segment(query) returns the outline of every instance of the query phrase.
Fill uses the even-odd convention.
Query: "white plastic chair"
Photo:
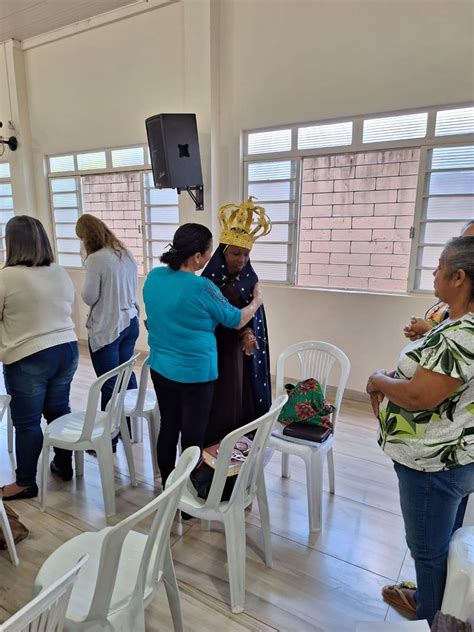
[[[13,536],[6,511],[1,498],[0,498],[0,528],[3,532],[10,557],[11,561],[14,566],[19,566],[19,561]]]
[[[320,531],[322,523],[322,494],[324,461],[327,457],[330,492],[335,494],[335,478],[333,452],[332,448],[338,415],[350,372],[350,361],[344,352],[332,344],[320,341],[306,341],[292,345],[282,352],[277,360],[276,377],[276,396],[280,395],[285,392],[284,384],[285,380],[285,364],[290,357],[296,356],[299,362],[299,371],[298,382],[313,377],[318,380],[324,394],[326,389],[331,372],[335,364],[339,364],[340,374],[334,404],[335,410],[332,416],[333,434],[321,444],[308,441],[288,438],[282,434],[283,426],[277,423],[270,441],[270,447],[282,452],[282,477],[290,477],[289,462],[289,454],[295,455],[303,459],[306,469],[308,509],[309,527],[310,531]]]
[[[139,443],[143,441],[143,419],[146,419],[148,424],[150,445],[154,478],[158,476],[159,472],[157,460],[157,442],[159,430],[160,417],[156,394],[153,388],[147,388],[150,369],[148,362],[148,356],[146,356],[143,361],[139,380],[138,389],[127,390],[124,401],[124,407],[125,415],[130,418],[131,423],[132,441]]]
[[[85,553],[72,569],[66,571],[59,578],[0,626],[0,632],[61,632],[64,628],[66,610],[73,586],[81,569],[90,556]],[[70,560],[66,567],[70,565]]]
[[[9,453],[13,453],[13,427],[9,405],[11,400],[11,395],[5,394],[0,396],[0,421],[2,420],[6,410],[7,412],[7,448]]]
[[[145,632],[145,608],[151,602],[161,581],[164,582],[175,630],[182,631],[183,627],[179,595],[170,548],[170,530],[182,491],[190,474],[200,458],[199,447],[191,447],[184,452],[177,465],[174,482],[161,494],[144,507],[115,526],[105,528],[98,532],[83,533],[66,542],[50,555],[39,571],[35,581],[35,591],[51,584],[63,571],[70,559],[85,552],[90,552],[90,560],[84,567],[73,590],[67,611],[65,630],[96,632],[103,630],[122,632]],[[153,515],[147,535],[132,529],[137,525]]]
[[[231,607],[233,613],[240,613],[244,611],[245,589],[246,539],[245,524],[245,509],[257,497],[262,527],[265,559],[267,566],[272,566],[271,536],[268,505],[264,477],[264,458],[271,431],[282,407],[287,400],[287,395],[282,395],[274,403],[269,412],[256,420],[228,434],[221,442],[213,479],[207,500],[199,498],[191,482],[188,482],[179,504],[180,510],[204,521],[218,520],[224,524],[227,554]],[[228,501],[220,501],[227,478],[228,468],[234,446],[240,437],[256,430],[252,448],[238,475],[231,497]],[[175,469],[167,481],[166,487],[175,480]]]
[[[463,621],[474,614],[474,526],[459,528],[453,535],[449,546],[447,578],[441,610],[445,614],[449,614]]]
[[[384,621],[376,622],[372,621],[368,622],[361,622],[356,625],[355,632],[429,632],[430,630],[427,620],[419,620],[417,621]]]
[[[136,486],[136,481],[131,442],[125,418],[123,404],[129,379],[139,354],[136,354],[129,360],[118,367],[99,377],[91,386],[88,397],[86,411],[69,413],[51,422],[44,431],[42,466],[41,497],[43,512],[46,507],[46,498],[49,462],[49,448],[56,447],[75,451],[76,476],[83,476],[83,454],[85,450],[95,450],[99,466],[106,517],[112,516],[116,513],[115,504],[114,471],[111,439],[121,433],[132,485]],[[98,410],[102,386],[108,379],[116,377],[113,393],[105,412]]]

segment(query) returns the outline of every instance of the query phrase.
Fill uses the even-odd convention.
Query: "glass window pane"
[[[474,168],[474,145],[461,147],[450,147],[434,148],[432,151],[432,169],[448,169],[469,167]]]
[[[257,241],[253,247],[251,253],[251,260],[259,261],[288,262],[288,246],[283,244],[274,244]]]
[[[95,152],[80,154],[77,155],[78,170],[85,170],[102,169],[106,168],[106,155],[104,151],[100,152]]]
[[[145,200],[145,204],[152,205],[178,205],[178,195],[176,190],[171,189],[167,189],[145,188],[144,193]]]
[[[291,129],[283,129],[264,132],[250,133],[248,135],[248,154],[270,153],[274,152],[287,151],[291,150]]]
[[[255,262],[253,266],[260,280],[268,280],[273,281],[288,282],[288,267],[286,264],[270,263],[261,263]]]
[[[264,207],[263,201],[268,200],[268,201],[291,200],[292,198],[292,187],[291,182],[276,182],[274,183],[257,184],[253,183],[249,184],[248,189],[248,194],[257,198],[257,204],[262,204]]]
[[[430,246],[426,247],[419,248],[417,265],[421,267],[430,268],[434,269],[438,266],[439,258],[443,249],[443,246],[435,247]]]
[[[406,115],[385,117],[381,118],[365,120],[363,124],[363,143],[397,140],[415,138],[422,138],[426,135],[427,127],[428,113],[421,113]]]
[[[429,198],[426,207],[426,217],[429,219],[465,219],[466,221],[474,216],[474,199],[471,197],[455,197],[446,196],[440,197]]]
[[[417,270],[415,276],[415,288],[423,290],[433,291],[433,282],[434,278],[431,270]]]
[[[80,239],[57,239],[57,245],[58,251],[68,253],[80,253]]]
[[[286,161],[264,162],[250,163],[248,166],[248,181],[273,180],[278,180],[289,179],[295,176],[294,161]]]
[[[463,108],[440,111],[437,113],[435,133],[436,136],[445,136],[450,135],[474,133],[474,107],[467,108]]]
[[[5,225],[13,216],[14,218],[14,211],[12,210],[4,210],[0,211],[0,224]]]
[[[152,206],[147,209],[148,213],[148,221],[152,223],[179,224],[179,211],[177,207],[168,207],[164,206],[154,207]]]
[[[58,253],[58,264],[68,267],[78,267],[78,268],[82,267],[82,260],[80,256],[81,255],[71,254]]]
[[[168,240],[168,242],[172,241],[174,234],[177,230],[177,226],[173,224],[172,225],[160,224],[153,224],[150,228],[151,234],[151,238],[153,239]]]
[[[51,189],[53,193],[62,192],[72,192],[77,190],[77,182],[76,178],[53,178],[50,180],[51,184]]]
[[[0,163],[0,178],[9,178],[11,174],[10,173],[10,167],[9,163]]]
[[[68,194],[53,194],[53,206],[56,208],[63,208],[78,207],[78,199],[76,193],[70,193]]]
[[[151,253],[154,258],[159,258],[167,248],[169,244],[169,241],[155,241],[151,242]]]
[[[422,228],[422,242],[432,244],[444,244],[454,237],[459,236],[465,225],[465,222],[439,222],[433,223],[427,222]]]
[[[283,221],[288,221],[293,217],[292,211],[293,203],[283,202],[285,203],[276,203],[272,204],[268,203],[263,204],[264,207],[268,216],[272,222]],[[259,205],[259,200],[255,202]]]
[[[129,148],[117,150],[112,150],[112,166],[114,167],[135,166],[144,165],[144,152],[143,147],[133,147]]]
[[[302,127],[298,129],[298,149],[320,148],[327,147],[331,147],[349,145],[352,143],[352,122],[345,122],[341,123],[319,125],[308,127]]]
[[[55,228],[56,230],[56,236],[60,238],[61,237],[69,237],[76,238],[75,223],[72,224],[56,224]]]
[[[289,239],[289,224],[273,224],[271,232],[267,235],[259,240],[259,243],[280,241],[278,242],[287,242]]]
[[[0,197],[0,209],[13,209],[13,198],[11,197]]]
[[[460,194],[474,194],[474,171],[460,171],[458,172],[439,172],[431,173],[429,177],[429,195],[435,195]]]
[[[75,209],[55,210],[54,214],[56,222],[71,223],[76,223],[78,218],[78,208]]]
[[[75,169],[74,162],[74,158],[73,154],[68,156],[58,156],[49,158],[50,168],[50,172],[55,172],[74,171]]]
[[[0,196],[11,196],[12,194],[12,188],[10,183],[0,183]]]

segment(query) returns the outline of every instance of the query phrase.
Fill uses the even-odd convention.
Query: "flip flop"
[[[411,618],[416,616],[416,604],[415,597],[416,585],[411,582],[402,582],[395,585],[387,585],[382,588],[382,597],[386,602],[406,616]]]

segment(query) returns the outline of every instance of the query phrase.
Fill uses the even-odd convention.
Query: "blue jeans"
[[[417,605],[417,619],[427,619],[430,626],[435,614],[441,607],[446,580],[448,551],[451,538],[454,531],[461,527],[466,509],[469,494],[474,492],[474,463],[445,471],[431,473],[414,470],[398,463],[393,463],[399,481],[400,501],[405,527],[407,543],[415,563],[417,583],[416,599]]]
[[[41,428],[41,419],[43,415],[48,423],[70,412],[69,401],[71,383],[78,364],[78,350],[77,341],[54,346],[28,356],[16,362],[3,366],[4,378],[7,393],[12,397],[10,406],[12,421],[15,428],[15,447],[17,464],[16,481],[19,486],[30,486],[36,483],[37,465],[43,442],[43,436]],[[58,466],[70,465],[72,455],[70,451],[55,449],[55,460]]]
[[[91,359],[95,372],[98,377],[117,367],[131,358],[134,352],[135,344],[139,334],[139,322],[137,316],[130,321],[130,325],[121,332],[118,338],[98,350],[93,352],[89,343],[89,348]],[[112,395],[116,378],[112,378],[102,386],[101,405],[101,410],[105,410],[108,403]],[[133,372],[129,382],[128,389],[137,389],[137,382]]]

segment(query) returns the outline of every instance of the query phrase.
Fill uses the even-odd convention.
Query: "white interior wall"
[[[208,201],[234,202],[241,198],[240,131],[246,128],[472,100],[472,9],[471,0],[395,0],[182,0],[182,2],[27,50],[24,59],[35,174],[36,208],[19,210],[35,214],[51,227],[44,168],[45,154],[145,142],[144,118],[151,114],[166,111],[197,111]],[[402,344],[401,327],[412,313],[421,313],[430,302],[429,297],[375,295],[300,289],[269,285],[265,289],[273,365],[280,350],[299,339],[318,338],[336,343],[349,354],[354,367],[348,387],[362,392],[368,374],[375,368],[392,365]],[[181,201],[181,220],[211,222],[209,203],[205,214],[195,214],[189,201]],[[0,63],[0,121],[6,118],[4,63]],[[80,337],[84,337],[85,306],[76,298],[75,316]],[[82,284],[82,271],[70,272],[78,291]],[[138,347],[146,348],[145,337],[142,333]]]
[[[221,5],[221,183],[222,199],[228,201],[240,199],[240,131],[245,129],[448,103],[466,102],[473,98],[473,5],[470,1],[378,0],[226,0]],[[270,334],[273,368],[278,354],[289,345],[304,339],[322,339],[338,345],[349,355],[353,365],[348,387],[364,392],[367,376],[375,369],[393,365],[404,342],[401,330],[411,314],[422,314],[433,299],[425,296],[395,296],[290,288],[274,285],[264,287]]]

